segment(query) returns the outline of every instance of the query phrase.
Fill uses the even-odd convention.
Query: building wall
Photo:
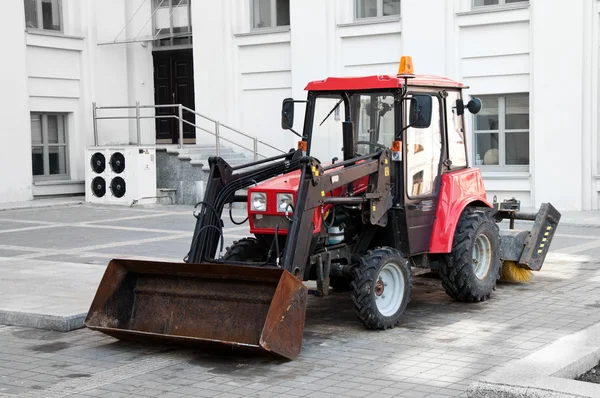
[[[0,146],[0,202],[12,202],[25,201],[32,198],[32,176],[30,120],[28,110],[27,88],[28,84],[26,69],[27,71],[26,37],[23,28],[24,12],[23,5],[18,2],[7,2],[3,6],[3,12],[14,17],[4,19],[3,26],[11,34],[6,36],[11,38],[10,62],[4,62],[0,76],[0,85],[2,93],[0,97],[0,138],[3,142]]]
[[[472,0],[402,0],[401,15],[367,21],[355,19],[354,0],[290,0],[290,26],[253,30],[251,0],[225,0],[218,2],[192,1],[196,108],[200,113],[260,139],[258,150],[265,154],[275,154],[264,143],[286,150],[296,145],[297,137],[280,127],[281,101],[288,97],[304,99],[306,82],[332,76],[395,74],[401,55],[412,55],[418,73],[441,75],[460,80],[470,86],[465,96],[499,96],[518,93],[529,94],[529,167],[480,167],[474,158],[473,118],[467,118],[469,155],[471,164],[481,168],[491,200],[517,197],[526,208],[549,200],[562,209],[599,209],[600,189],[598,124],[600,1],[533,0],[504,7],[472,8]],[[12,40],[10,51],[15,61],[3,66],[3,111],[7,116],[0,132],[12,146],[3,145],[2,162],[20,167],[1,168],[7,182],[0,193],[0,201],[28,200],[35,189],[31,176],[31,144],[29,112],[66,112],[69,149],[69,180],[83,180],[87,163],[83,150],[93,143],[92,102],[105,105],[153,104],[152,43],[107,44],[115,41],[152,36],[150,2],[115,0],[62,0],[64,32],[57,33],[28,29],[21,40]],[[99,121],[100,144],[125,144],[137,141],[134,121]],[[2,29],[12,36],[25,30],[22,2],[10,2],[11,19]],[[222,128],[223,144],[252,149],[254,142]],[[153,120],[143,120],[142,143],[154,143]],[[197,144],[214,144],[214,137],[198,131]],[[297,104],[296,130],[302,130],[303,104]],[[196,120],[212,131],[211,121]]]
[[[412,55],[417,73],[442,75],[465,82],[469,87],[464,96],[499,96],[529,94],[529,165],[499,167],[474,164],[474,122],[472,116],[467,118],[469,156],[471,165],[481,168],[490,200],[517,197],[524,207],[537,207],[548,200],[563,210],[599,209],[600,203],[600,179],[598,175],[598,49],[599,1],[567,2],[563,0],[534,0],[494,7],[474,8],[472,0],[402,0],[401,17],[391,17],[370,21],[354,20],[354,0],[290,0],[290,27],[283,27],[259,30],[251,29],[252,10],[250,1],[225,0],[216,4],[195,3],[193,11],[196,38],[194,48],[196,63],[196,104],[199,109],[283,149],[293,145],[297,138],[280,128],[280,102],[289,95],[299,100],[305,97],[304,87],[308,81],[333,76],[396,74],[400,55]],[[298,104],[295,128],[301,130],[303,105]]]
[[[26,82],[19,86],[19,94],[3,96],[8,103],[2,109],[11,115],[23,113],[27,118],[25,126],[18,118],[7,118],[16,126],[20,124],[20,146],[29,147],[17,153],[22,162],[28,162],[18,169],[25,177],[16,178],[23,186],[21,194],[4,195],[0,191],[0,202],[31,199],[32,190],[34,195],[39,194],[46,185],[45,181],[36,180],[32,184],[31,153],[31,131],[29,112],[53,112],[65,114],[68,149],[66,183],[85,179],[85,169],[89,160],[85,158],[85,148],[94,144],[92,113],[92,102],[96,102],[98,106],[135,105],[136,100],[145,105],[154,103],[152,44],[140,42],[120,44],[113,41],[125,41],[134,37],[151,38],[152,23],[146,24],[152,13],[150,2],[145,2],[145,7],[138,8],[142,2],[132,2],[120,0],[62,0],[62,32],[25,28],[25,16],[22,1],[11,2],[10,25],[1,27],[13,37],[17,31],[23,33],[23,42],[13,41],[10,51],[16,61],[3,66],[3,75],[11,80],[7,88],[20,80],[20,76],[24,74]],[[134,144],[137,139],[135,122],[126,120],[102,120],[98,122],[99,132],[99,145]],[[142,144],[154,144],[154,122],[148,119],[142,122]],[[134,116],[134,111],[104,111],[103,116],[119,115]],[[24,96],[26,100],[24,104],[17,101]],[[131,18],[137,10],[135,18]]]

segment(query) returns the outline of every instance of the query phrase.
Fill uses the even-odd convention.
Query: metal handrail
[[[183,127],[184,123],[190,125],[196,129],[215,137],[216,147],[216,155],[220,156],[221,147],[220,149],[221,140],[232,144],[247,151],[253,152],[255,162],[259,156],[266,158],[266,156],[259,154],[258,149],[259,143],[284,155],[286,152],[257,138],[242,132],[234,128],[217,121],[181,104],[140,105],[138,100],[135,106],[97,106],[96,102],[92,102],[94,137],[94,145],[98,147],[98,120],[136,119],[137,146],[141,146],[141,119],[164,119],[173,118],[178,120],[179,128],[179,148],[184,149],[183,138]],[[184,119],[183,114],[184,111],[192,113],[214,124],[215,129],[214,133],[206,129]],[[252,140],[253,142],[253,148],[251,149],[232,140],[222,136],[219,132],[222,127],[232,132]],[[177,115],[163,115],[141,116],[140,111],[143,109],[159,109],[162,108],[177,108]],[[98,116],[98,110],[130,110],[135,108],[135,116]]]

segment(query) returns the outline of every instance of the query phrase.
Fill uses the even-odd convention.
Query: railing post
[[[140,115],[140,104],[139,100],[137,101],[136,102],[136,125],[137,141],[137,145],[141,147],[141,134]]]
[[[258,159],[258,138],[256,137],[255,136],[253,140],[254,148],[254,160],[257,161]]]
[[[94,142],[94,146],[98,146],[98,135],[97,116],[97,107],[96,102],[92,103],[93,110],[92,108],[93,114],[93,126]]]
[[[220,155],[220,139],[219,134],[220,124],[217,120],[215,123],[215,130],[216,148],[216,156],[219,157]]]
[[[179,129],[179,148],[183,148],[183,143],[184,145],[183,138],[183,109],[182,104],[179,104],[178,109]]]

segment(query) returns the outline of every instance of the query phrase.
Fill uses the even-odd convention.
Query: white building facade
[[[5,140],[0,153],[0,202],[25,201],[44,194],[82,192],[85,167],[84,149],[94,143],[92,102],[100,106],[181,103],[285,151],[295,145],[296,137],[280,127],[281,102],[285,98],[304,99],[306,83],[332,76],[395,75],[401,55],[411,55],[418,74],[434,74],[462,81],[470,87],[466,95],[482,98],[484,106],[480,114],[467,120],[470,165],[481,168],[490,199],[518,198],[524,207],[537,207],[548,200],[561,210],[595,210],[600,207],[599,94],[600,0],[329,0],[9,0],[5,6],[5,15],[15,15],[4,23],[5,36],[13,38],[10,45],[11,62],[4,64],[0,82],[2,88],[0,136]],[[101,120],[99,144],[136,143],[136,128],[132,120]],[[143,121],[142,143],[165,145],[178,143],[175,127],[149,119]],[[213,138],[187,129],[185,142],[202,144]],[[298,111],[297,126],[302,122]]]
[[[333,76],[396,74],[401,55],[412,55],[417,73],[439,75],[462,81],[471,88],[465,94],[480,97],[484,104],[483,112],[467,121],[470,164],[481,168],[490,197],[519,199],[524,207],[536,207],[547,201],[564,210],[599,209],[598,144],[598,88],[599,2],[595,0],[326,0],[226,0],[219,2],[195,2],[192,7],[194,20],[197,107],[280,147],[289,148],[296,138],[280,129],[280,103],[285,97],[304,98],[306,82]]]

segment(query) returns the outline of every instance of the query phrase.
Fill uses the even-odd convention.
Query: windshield
[[[354,139],[356,143],[354,150],[357,156],[373,153],[382,146],[390,147],[394,137],[395,120],[394,113],[394,97],[391,92],[384,93],[348,93],[349,98],[351,119],[354,123]],[[340,93],[332,95],[321,95],[316,97],[310,155],[317,158],[322,163],[331,163],[333,157],[343,161],[343,143],[342,124],[345,120],[346,110],[346,105]]]

